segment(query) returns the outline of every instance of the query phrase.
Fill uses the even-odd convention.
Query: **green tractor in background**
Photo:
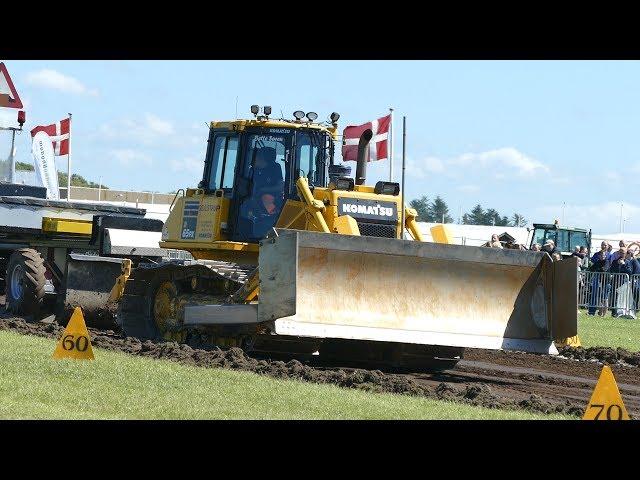
[[[577,245],[579,247],[586,246],[589,257],[591,256],[591,229],[578,228],[574,227],[560,226],[557,220],[552,224],[533,224],[533,228],[529,229],[529,233],[533,232],[528,246],[530,250],[535,243],[542,245],[548,240],[553,240],[557,249],[561,254],[563,258],[570,257]]]

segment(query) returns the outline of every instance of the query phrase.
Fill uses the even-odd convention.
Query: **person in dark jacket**
[[[627,243],[623,240],[620,240],[619,245],[620,249],[615,252],[612,252],[611,255],[611,259],[610,259],[612,263],[618,260],[621,256],[624,257],[623,253],[622,252],[624,248],[626,254]]]
[[[555,243],[554,241],[549,239],[543,245],[541,249],[543,251],[547,253],[551,256],[555,253],[559,253],[559,252],[556,248]]]
[[[600,310],[599,314],[603,316],[606,311],[611,286],[608,280],[608,275],[604,275],[610,268],[610,254],[608,251],[609,246],[608,242],[603,241],[601,245],[601,250],[593,255],[591,259],[592,264],[589,271],[598,273],[593,276],[591,283],[591,293],[588,311],[588,315],[594,315],[598,306],[605,308]]]
[[[635,318],[635,312],[638,308],[638,303],[640,299],[640,263],[634,256],[634,252],[629,249],[628,248],[626,258],[629,265],[629,270],[631,278],[633,304],[632,302],[631,308],[630,315]]]
[[[628,283],[628,279],[625,275],[631,275],[631,264],[626,258],[626,247],[620,247],[618,251],[615,252],[615,258],[613,253],[610,258],[610,264],[609,273],[614,274],[620,274],[612,276],[611,289],[611,294],[612,316],[616,317],[624,313],[623,308],[618,306],[619,304],[619,291]]]

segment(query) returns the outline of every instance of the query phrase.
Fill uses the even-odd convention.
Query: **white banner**
[[[50,136],[45,131],[40,131],[33,137],[32,152],[34,158],[36,175],[41,185],[47,188],[47,199],[59,200],[59,189],[57,172],[52,141]]]

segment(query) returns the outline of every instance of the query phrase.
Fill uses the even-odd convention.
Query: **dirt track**
[[[93,346],[153,358],[162,358],[194,366],[227,368],[252,372],[278,378],[287,378],[372,391],[414,395],[462,402],[492,408],[520,409],[548,413],[556,412],[577,416],[582,415],[602,367],[597,359],[606,360],[612,367],[628,411],[635,418],[640,418],[640,354],[611,349],[563,350],[563,354],[577,359],[514,352],[491,351],[468,349],[464,358],[455,369],[437,374],[386,372],[322,365],[317,358],[304,364],[297,360],[281,361],[248,357],[241,349],[235,348],[224,351],[218,349],[205,351],[174,343],[142,342],[134,338],[121,336],[113,332],[90,329]],[[54,323],[29,323],[22,319],[0,313],[0,329],[57,339],[62,332],[62,327]]]

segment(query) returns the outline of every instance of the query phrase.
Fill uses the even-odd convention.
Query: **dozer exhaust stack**
[[[260,251],[260,296],[258,310],[258,322],[275,321],[275,333],[292,336],[366,340],[415,344],[514,350],[556,354],[553,339],[577,334],[577,270],[573,262],[553,262],[546,253],[439,244],[361,236],[347,236],[292,230],[277,230],[278,236],[262,240]]]
[[[370,150],[369,143],[373,136],[372,129],[367,129],[361,134],[358,145],[356,174],[355,181],[356,185],[363,185],[366,180],[367,165],[370,154]]]

